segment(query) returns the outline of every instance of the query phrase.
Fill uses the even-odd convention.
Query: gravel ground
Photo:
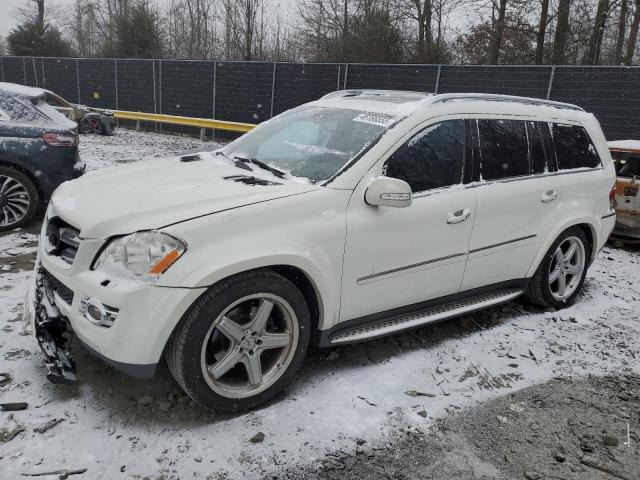
[[[179,389],[162,363],[154,381],[134,381],[75,347],[80,383],[72,388],[48,384],[39,347],[21,324],[22,301],[35,256],[38,226],[0,236],[0,374],[0,402],[27,402],[26,410],[0,413],[0,480],[65,469],[88,471],[70,479],[164,479],[195,478],[218,479],[286,477],[293,478],[476,478],[534,478],[638,478],[638,385],[640,349],[640,251],[607,246],[590,269],[584,290],[576,305],[560,312],[544,311],[520,301],[390,338],[328,350],[312,349],[296,383],[276,401],[254,412],[232,415],[210,414],[197,407]],[[191,138],[118,130],[114,137],[82,137],[81,152],[91,169],[138,159],[152,159],[202,145]],[[618,446],[602,445],[604,432],[618,439]],[[567,460],[558,462],[553,455],[562,446]],[[625,447],[627,415],[632,447]],[[619,477],[587,464],[593,460]],[[592,443],[593,452],[582,449],[582,440]]]
[[[438,421],[425,432],[413,429],[399,429],[396,440],[381,448],[371,448],[363,438],[355,453],[338,451],[302,469],[286,469],[273,476],[283,480],[312,480],[316,479],[357,480],[362,478],[381,479],[409,479],[430,478],[444,480],[468,479],[595,480],[617,479],[640,480],[640,377],[623,375],[619,377],[595,377],[579,380],[557,379],[504,396]]]

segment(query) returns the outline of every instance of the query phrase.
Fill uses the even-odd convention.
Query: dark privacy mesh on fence
[[[76,59],[25,57],[0,57],[0,80],[50,89],[71,101],[99,107],[254,123],[258,123],[293,107],[318,98],[334,90],[346,88],[368,88],[395,89],[442,93],[465,92],[492,93],[547,98],[576,104],[595,114],[609,139],[640,138],[640,67],[504,66],[337,64],[118,59]],[[169,127],[174,130],[185,131],[184,127]]]

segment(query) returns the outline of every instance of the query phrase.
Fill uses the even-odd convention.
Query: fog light
[[[83,297],[81,300],[79,309],[86,319],[95,325],[107,327],[111,327],[115,321],[118,315],[119,309],[105,305],[96,298]]]

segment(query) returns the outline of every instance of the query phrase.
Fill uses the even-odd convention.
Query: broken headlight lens
[[[167,234],[155,231],[144,231],[111,240],[103,250],[95,261],[92,268],[121,277],[133,277],[145,279],[155,279],[167,270],[186,250],[186,244],[180,240]]]

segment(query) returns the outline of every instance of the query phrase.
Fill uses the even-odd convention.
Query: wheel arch
[[[597,252],[597,246],[599,242],[598,234],[599,230],[599,226],[594,225],[593,219],[589,218],[580,218],[560,225],[549,234],[541,245],[535,257],[528,270],[526,277],[531,278],[536,272],[544,257],[555,240],[564,232],[570,228],[577,227],[583,230],[589,242],[589,259],[593,260]]]
[[[26,162],[21,162],[20,159],[16,160],[5,156],[0,156],[0,167],[4,167],[16,169],[25,175],[31,180],[35,187],[38,193],[39,198],[39,202],[42,203],[46,197],[43,187],[37,176],[34,171],[29,168],[24,164]]]

